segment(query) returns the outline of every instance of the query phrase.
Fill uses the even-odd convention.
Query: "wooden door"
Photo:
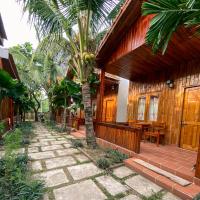
[[[114,122],[115,120],[115,115],[116,109],[115,100],[113,99],[106,99],[105,102],[105,109],[104,118],[105,122]]]
[[[183,110],[183,114],[181,126],[181,147],[187,149],[196,151],[198,150],[200,134],[200,87],[195,87],[193,88],[189,88],[185,90],[185,94]]]

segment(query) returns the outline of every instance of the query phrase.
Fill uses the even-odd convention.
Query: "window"
[[[157,121],[158,109],[158,104],[159,98],[156,96],[151,96],[150,99],[149,115],[149,120],[152,121]]]
[[[141,97],[140,99],[139,97],[138,106],[138,114],[137,119],[140,120],[144,120],[145,116],[145,110],[146,98],[145,97]]]

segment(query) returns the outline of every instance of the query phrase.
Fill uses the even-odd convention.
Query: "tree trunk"
[[[90,86],[89,83],[84,83],[82,86],[82,96],[84,108],[85,116],[86,135],[86,141],[88,146],[94,148],[96,147],[96,140],[94,132],[93,121],[92,107],[91,100]]]
[[[49,119],[50,121],[54,121],[54,116],[53,111],[52,100],[51,96],[48,96],[49,102]]]
[[[19,124],[20,122],[20,116],[19,109],[19,105],[17,103],[17,110],[16,108],[17,112],[16,110],[17,114],[15,115],[17,115],[16,120],[16,124]]]
[[[67,109],[68,108],[64,107],[63,120],[63,129],[66,130],[67,124],[67,119],[66,121],[67,113]]]
[[[39,121],[38,117],[38,113],[37,109],[34,109],[35,117],[35,122],[38,122]]]
[[[25,121],[26,115],[25,117],[26,113],[24,111],[23,113],[23,122],[25,122]]]

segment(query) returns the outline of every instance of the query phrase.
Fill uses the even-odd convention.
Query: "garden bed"
[[[128,156],[120,152],[116,149],[117,150],[109,149],[103,149],[98,146],[94,149],[88,148],[86,143],[85,139],[72,139],[72,145],[76,148],[77,148],[84,154],[92,160],[99,168],[106,169],[111,169],[123,165],[123,160],[127,159],[128,157]]]
[[[0,160],[0,199],[3,200],[11,200],[9,199],[18,200],[26,199],[33,200],[37,200],[42,199],[43,195],[45,191],[44,183],[40,181],[32,179],[32,172],[29,167],[29,159],[25,149],[30,142],[30,141],[34,136],[32,131],[34,127],[31,123],[21,123],[15,130],[11,131],[3,137],[3,145],[0,149],[4,150],[5,154]]]

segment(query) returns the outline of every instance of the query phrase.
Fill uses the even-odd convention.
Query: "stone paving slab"
[[[115,179],[110,176],[99,176],[101,177],[97,177],[96,179],[110,194],[114,196],[120,193],[123,193],[127,191],[129,189],[123,185],[119,182],[115,180]]]
[[[76,180],[80,180],[86,178],[102,173],[102,172],[103,171],[98,168],[92,163],[85,163],[87,164],[83,164],[70,167],[67,168],[69,172],[75,181]]]
[[[128,176],[132,174],[134,174],[136,173],[132,170],[124,166],[120,167],[119,167],[113,170],[113,174],[119,178],[123,178]]]
[[[63,169],[57,169],[53,170],[40,173],[35,175],[35,177],[40,178],[42,180],[44,180],[47,187],[51,187],[60,185],[66,183],[70,182],[69,181],[64,172]]]
[[[28,149],[28,153],[34,153],[39,152],[39,148],[37,147],[31,147],[29,148]]]
[[[60,149],[63,149],[63,146],[61,145],[49,145],[51,146],[47,146],[41,147],[42,151],[48,151]]]
[[[5,151],[0,151],[0,158],[4,156],[5,155]]]
[[[53,192],[56,200],[103,200],[107,199],[107,198],[104,193],[100,190],[92,180],[87,180],[85,181],[71,185],[57,189],[56,188]]]
[[[181,199],[171,193],[167,192],[162,198],[162,200],[181,200]]]
[[[39,139],[41,143],[42,142],[47,142],[52,141],[56,141],[56,139],[49,138],[51,139],[46,138],[44,139]]]
[[[33,161],[31,164],[32,170],[34,171],[38,171],[43,170],[42,165],[40,161]]]
[[[130,195],[127,196],[119,200],[142,200],[142,199],[135,195],[130,194]],[[169,198],[168,200],[170,200]]]
[[[65,166],[73,165],[77,163],[75,159],[73,157],[69,156],[65,157],[59,157],[46,160],[45,162],[47,169],[51,169]]]
[[[79,151],[78,150],[73,148],[68,148],[70,149],[56,150],[56,151],[59,156],[70,155],[81,152]]]
[[[37,147],[49,145],[49,143],[47,142],[36,142],[38,143],[33,143],[30,145],[28,146],[31,147]]]
[[[31,159],[36,160],[43,159],[52,158],[56,156],[54,155],[53,151],[46,151],[48,152],[43,152],[33,153],[29,153],[28,155]]]
[[[79,162],[83,162],[90,161],[90,159],[86,156],[83,154],[78,154],[74,156],[76,157],[76,158]]]
[[[155,193],[156,193],[162,190],[162,188],[145,178],[139,175],[132,177],[126,180],[125,183],[130,187],[136,191],[140,194],[146,197],[149,197]]]
[[[69,144],[70,143],[66,140],[67,141],[50,141],[50,144],[53,145],[65,144]]]

